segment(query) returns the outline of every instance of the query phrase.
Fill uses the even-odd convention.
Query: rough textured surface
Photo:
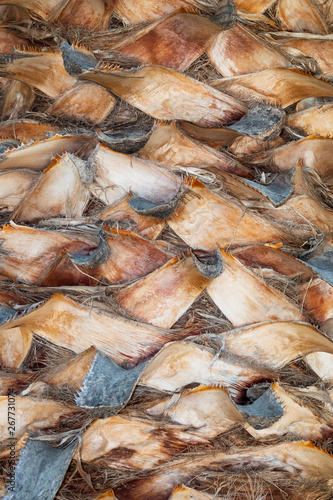
[[[41,0],[0,1],[0,498],[16,460],[13,500],[187,500],[194,498],[224,500],[332,500],[333,458],[333,292],[332,261],[333,209],[332,0]]]

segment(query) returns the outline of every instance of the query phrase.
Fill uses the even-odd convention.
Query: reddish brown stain
[[[121,53],[134,57],[143,62],[152,64],[161,65],[177,70],[185,70],[205,49],[207,42],[215,31],[207,29],[209,26],[202,26],[202,20],[199,16],[188,14],[182,14],[179,16],[175,16],[163,22],[148,33],[133,43],[129,42],[129,44],[121,50]]]

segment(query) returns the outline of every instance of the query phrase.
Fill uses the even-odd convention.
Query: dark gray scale
[[[193,251],[191,250],[192,257],[197,268],[201,273],[209,278],[215,278],[221,275],[223,271],[224,266],[224,262],[220,252],[217,247],[215,255],[210,255],[206,257],[197,257]]]
[[[97,248],[87,255],[80,254],[68,253],[67,254],[70,258],[72,262],[83,267],[92,268],[105,262],[108,258],[110,254],[110,248],[105,239],[104,236],[100,235],[100,242]]]
[[[245,184],[255,189],[267,198],[268,198],[273,205],[277,207],[284,204],[289,198],[292,195],[294,187],[293,182],[295,171],[295,167],[290,169],[279,174],[271,175],[269,180],[264,183],[262,182],[257,182],[240,177],[237,178]]]
[[[0,140],[0,154],[3,154],[7,152],[8,150],[16,148],[21,144],[19,140],[13,139],[7,139],[3,140]]]
[[[252,403],[246,406],[236,405],[238,409],[244,416],[249,423],[256,429],[266,428],[270,426],[284,414],[284,410],[281,404],[275,396],[270,386],[258,399],[257,399]]]
[[[74,46],[65,41],[61,44],[60,49],[63,60],[64,66],[66,70],[71,76],[75,76],[83,73],[83,71],[88,70],[95,67],[98,62],[96,58],[91,54],[87,54],[80,50],[75,48]]]
[[[0,53],[0,63],[11,62],[12,62],[16,59],[20,59],[28,57],[32,57],[29,55],[17,53]]]
[[[163,204],[156,204],[150,201],[140,197],[133,195],[128,201],[128,203],[132,209],[140,215],[145,216],[152,217],[163,220],[168,219],[173,213],[177,208],[179,202],[184,192],[182,185],[178,192],[174,198],[168,202]]]
[[[284,110],[273,106],[262,104],[256,104],[254,107],[250,108],[246,114],[238,121],[229,127],[229,128],[242,134],[247,135],[260,140],[271,140],[279,135],[283,124],[285,114]]]
[[[65,447],[59,448],[52,447],[43,442],[29,438],[21,452],[15,468],[15,478],[13,482],[14,491],[10,491],[11,483],[7,483],[8,495],[4,497],[8,500],[53,500],[57,492],[60,487],[70,462],[77,447],[78,443],[77,439]],[[9,482],[11,477],[8,477]]]
[[[317,254],[304,259],[305,264],[307,265],[317,273],[326,281],[333,286],[333,248],[329,247],[324,250],[321,254]]]
[[[0,324],[2,324],[12,319],[17,315],[17,311],[6,305],[2,304],[0,304]]]
[[[218,6],[214,14],[211,18],[213,22],[221,27],[226,30],[234,27],[236,19],[236,11],[234,2],[231,0],[223,0],[218,3]]]
[[[133,154],[140,150],[147,142],[153,130],[153,124],[145,124],[141,123],[119,128],[113,131],[99,132],[97,135],[99,140],[114,151],[126,154]]]
[[[11,307],[5,304],[0,304],[0,324],[4,323],[16,317],[28,314],[29,313],[38,308],[44,302],[37,302],[39,303],[31,304],[27,304],[21,305],[15,304]]]
[[[132,394],[140,376],[147,363],[141,364],[132,369],[127,370],[117,365],[114,361],[104,354],[97,351],[97,352],[88,372],[81,388],[75,399],[77,405],[86,409],[92,409],[94,416],[102,418],[116,414],[124,407],[129,400]]]

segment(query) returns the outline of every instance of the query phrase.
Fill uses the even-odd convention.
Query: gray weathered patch
[[[238,132],[264,141],[271,140],[279,135],[283,124],[285,113],[281,108],[263,104],[256,104],[254,107],[250,108],[246,114],[238,121],[229,127],[229,128]]]
[[[80,50],[75,48],[74,46],[65,41],[61,44],[60,49],[63,60],[64,66],[66,70],[71,76],[75,76],[81,74],[84,70],[88,70],[95,67],[98,62],[96,58],[91,54],[87,54]]]
[[[20,141],[15,139],[6,139],[4,140],[0,140],[0,154],[4,154],[7,151],[11,149],[13,149],[19,146],[20,145]]]
[[[156,204],[150,201],[140,197],[133,195],[128,201],[128,203],[132,209],[140,215],[157,218],[158,219],[164,220],[169,218],[177,208],[180,200],[184,193],[183,185],[181,186],[178,192],[174,198],[168,202],[164,204]]]
[[[213,17],[211,18],[213,22],[221,27],[226,30],[235,27],[236,16],[235,3],[231,0],[223,0],[218,3],[218,6],[215,12]]]
[[[238,177],[240,181],[249,186],[255,189],[269,199],[274,206],[279,206],[285,203],[293,193],[293,182],[295,171],[295,167],[294,167],[279,174],[273,174],[268,181],[264,182],[257,182],[243,178]]]
[[[83,267],[92,268],[105,262],[108,258],[110,254],[110,248],[103,235],[100,233],[100,242],[97,248],[87,255],[68,253],[68,255],[73,263],[77,264]]]
[[[305,264],[307,265],[317,273],[326,281],[333,286],[333,246],[325,249],[321,254],[316,254],[305,259],[304,260]]]
[[[8,481],[7,485],[8,495],[4,497],[8,500],[53,500],[63,480],[78,443],[77,439],[65,447],[59,448],[52,447],[45,443],[31,438],[30,437],[21,452],[15,468],[15,478],[12,482]],[[14,492],[9,488],[14,487]]]
[[[5,304],[1,304],[0,307],[0,324],[2,324],[12,319],[17,315],[17,311],[6,305]]]
[[[241,413],[252,417],[269,418],[281,417],[284,413],[284,410],[282,406],[275,396],[270,386],[258,399],[257,399],[252,403],[246,406],[236,405]]]
[[[217,247],[215,255],[211,255],[207,257],[203,258],[198,258],[192,250],[191,251],[192,256],[195,264],[197,268],[201,273],[209,278],[215,278],[221,275],[223,271],[224,265],[223,259],[221,253]]]
[[[147,142],[152,132],[153,128],[152,124],[138,124],[140,125],[125,126],[107,133],[99,132],[97,135],[100,141],[113,150],[125,154],[132,154],[140,150]]]
[[[76,402],[78,406],[94,409],[94,415],[101,418],[115,414],[123,408],[130,398],[141,374],[147,363],[143,363],[130,370],[123,369],[107,356],[98,350],[83,383],[82,387],[76,397]]]

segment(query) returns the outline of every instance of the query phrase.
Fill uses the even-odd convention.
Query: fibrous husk
[[[214,39],[207,50],[208,55],[215,68],[225,77],[229,77],[262,71],[267,69],[276,68],[290,67],[290,61],[281,53],[259,38],[247,28],[238,23],[236,26],[228,30],[220,32]]]
[[[299,276],[303,276],[305,278],[311,278],[313,274],[311,269],[304,263],[281,249],[282,245],[280,244],[274,245],[267,244],[255,246],[243,247],[234,250],[232,254],[247,267],[271,269],[282,275],[288,276],[291,278]]]
[[[117,223],[122,223],[134,224],[138,233],[150,239],[156,239],[162,231],[165,225],[164,221],[156,218],[140,215],[134,210],[130,206],[128,202],[130,198],[129,195],[121,198],[119,202],[117,201],[113,204],[105,208],[98,216],[101,220],[107,220],[111,219]]]
[[[314,107],[289,115],[286,119],[287,125],[294,127],[303,131],[308,135],[314,134],[324,137],[330,138],[333,136],[332,131],[333,109],[333,104],[326,104],[325,105]]]
[[[157,425],[149,421],[143,421],[133,418],[125,418],[119,415],[108,418],[95,420],[83,435],[81,458],[83,462],[90,462],[108,467],[115,467],[119,469],[127,469],[148,470],[168,460],[174,455],[185,449],[190,444],[210,444],[205,439],[183,431],[171,425]]]
[[[4,170],[20,168],[26,168],[34,170],[43,170],[48,167],[53,157],[57,154],[61,154],[63,150],[69,153],[74,153],[83,145],[87,142],[88,137],[83,135],[54,135],[53,137],[41,141],[37,141],[27,145],[20,146],[16,149],[10,149],[1,155],[0,160],[0,170]]]
[[[75,355],[68,360],[60,363],[44,374],[43,381],[47,384],[60,388],[66,386],[71,388],[76,391],[77,391],[81,388],[85,378],[96,355],[97,351],[95,347],[91,346],[90,348]]]
[[[29,386],[32,378],[31,374],[8,373],[1,370],[0,375],[0,396],[7,396],[11,391],[14,395],[20,393]]]
[[[332,163],[333,141],[328,138],[319,137],[315,135],[310,135],[308,137],[288,143],[270,151],[253,156],[251,160],[255,163],[271,165],[281,171],[288,170],[300,160],[304,168],[313,169],[323,179],[327,181],[332,177]]]
[[[156,125],[148,141],[142,149],[138,152],[138,156],[145,159],[156,162],[162,165],[170,167],[180,165],[186,167],[216,167],[243,177],[251,176],[250,171],[231,156],[223,151],[217,151],[190,138],[178,128],[175,123],[170,125],[162,123]]]
[[[170,495],[170,500],[191,500],[189,499],[200,500],[211,499],[212,497],[211,496],[193,489],[185,486],[183,485],[179,485],[174,488],[174,489],[171,496]]]
[[[272,373],[264,369],[238,362],[227,358],[216,357],[213,349],[203,347],[193,342],[181,342],[172,342],[163,347],[159,352],[149,363],[143,372],[138,384],[164,391],[179,392],[182,388],[194,383],[208,385],[223,385],[236,400],[242,401],[244,394],[246,388],[264,380],[268,380],[272,377]]]
[[[71,118],[72,119],[89,121],[95,124],[103,122],[116,105],[116,99],[112,94],[102,87],[93,83],[78,83],[71,89],[70,89],[56,99],[49,108],[48,112],[52,115]]]
[[[330,97],[314,97],[316,98],[311,98],[305,99],[301,101],[296,104],[295,109],[296,112],[303,111],[310,108],[320,106],[325,104],[332,103],[332,98]]]
[[[95,70],[82,74],[80,78],[98,83],[104,86],[125,101],[157,119],[166,120],[186,120],[204,126],[227,125],[235,122],[245,114],[247,108],[234,98],[216,90],[209,86],[165,67],[148,65],[134,70],[124,71],[101,66],[97,66]],[[201,113],[205,108],[205,115]],[[164,87],[167,80],[167,88]]]
[[[188,390],[179,395],[173,396],[158,403],[145,410],[146,413],[155,417],[162,417],[176,423],[187,427],[191,427],[191,433],[208,438],[212,438],[226,431],[237,424],[245,422],[243,416],[230,399],[227,391],[222,387],[217,387],[201,385],[196,388]]]
[[[32,190],[14,212],[13,216],[13,220],[17,222],[22,222],[31,223],[56,216],[74,217],[78,217],[82,215],[89,200],[90,195],[88,187],[82,179],[77,164],[80,160],[73,155],[66,153],[61,156],[56,156],[48,167],[43,173],[39,180]]]
[[[12,211],[20,204],[30,191],[38,179],[40,175],[39,173],[33,170],[23,169],[17,169],[12,171],[5,171],[0,173],[0,209],[5,210]]]
[[[288,51],[292,54],[298,51],[308,57],[312,57],[318,64],[322,75],[327,76],[333,76],[333,70],[332,61],[330,56],[333,48],[333,42],[331,39],[323,37],[316,38],[311,37],[297,38],[292,38],[285,41],[282,40],[284,50]]]
[[[5,325],[1,325],[0,340],[1,351],[0,364],[3,369],[19,369],[27,356],[31,348],[33,336],[31,332],[26,332],[22,329],[18,327],[13,327]]]
[[[6,4],[8,5],[2,5],[0,8],[1,8],[1,12],[3,15],[3,19],[4,23],[7,23],[19,21],[25,21],[30,20],[29,12],[26,8],[11,4]]]
[[[263,102],[262,101],[285,108],[303,99],[310,97],[333,97],[333,86],[327,82],[301,72],[296,69],[277,68],[273,69],[268,69],[257,73],[218,80],[211,82],[212,86],[237,98],[246,100]]]
[[[28,120],[11,120],[6,122],[2,122],[0,126],[0,138],[13,138],[17,139],[23,143],[27,144],[33,141],[40,141],[44,140],[49,136],[55,135],[59,130],[56,126],[48,124],[40,123],[36,121],[32,120]]]
[[[47,20],[51,20],[58,16],[64,7],[65,7],[69,0],[45,0],[47,1],[39,0],[28,1],[26,0],[15,0],[15,5],[28,10],[32,16],[37,16],[43,19]],[[6,4],[5,0],[1,0],[0,5]]]
[[[133,36],[130,34],[128,38],[117,44],[115,48],[125,55],[133,58],[143,63],[164,66],[179,71],[184,71],[202,54],[209,43],[221,29],[218,25],[214,24],[209,18],[201,16],[198,14],[181,10],[172,13],[164,19],[151,24],[139,31]]]
[[[251,155],[262,152],[275,150],[277,148],[285,144],[284,138],[280,135],[275,139],[268,140],[268,141],[247,136],[241,136],[235,139],[229,147],[229,151],[241,160],[246,158],[248,162],[251,161]]]
[[[271,7],[271,5],[277,0],[258,0],[254,2],[252,1],[254,0],[235,0],[235,5],[237,10],[238,9],[243,10],[250,13],[263,13]]]
[[[233,141],[238,138],[240,134],[232,129],[220,127],[201,127],[192,123],[184,121],[179,122],[180,129],[185,131],[188,135],[200,141],[205,143],[213,148],[218,148],[226,146]]]
[[[221,275],[213,280],[207,287],[207,292],[214,302],[233,325],[237,327],[269,320],[273,321],[282,320],[305,320],[306,318],[297,306],[291,302],[282,294],[265,283],[248,269],[236,258],[225,251],[221,250],[223,261],[223,270]],[[232,298],[237,295],[237,302]]]
[[[64,67],[62,57],[60,51],[52,52],[43,52],[36,50],[27,50],[14,55],[12,61],[0,61],[0,74],[20,81],[32,87],[36,87],[50,97],[55,98],[74,87],[76,79],[68,74]]]
[[[301,295],[303,299],[302,303],[304,308],[312,318],[314,318],[318,324],[322,324],[333,318],[333,290],[332,285],[318,277],[301,286]]]
[[[0,25],[0,53],[5,54],[11,54],[14,48],[18,46],[25,46],[30,45],[29,40],[23,36],[21,36],[14,32],[10,30],[5,26]]]
[[[165,264],[170,257],[162,246],[155,245],[147,240],[132,232],[119,229],[110,229],[106,234],[95,253],[91,252],[90,255],[83,255],[79,253],[64,253],[60,255],[45,277],[42,284],[44,286],[60,286],[65,285],[73,286],[81,284],[96,285],[102,276],[112,283],[135,280],[143,277]]]
[[[194,9],[199,9],[205,12],[212,14],[216,11],[218,4],[216,0],[205,1],[203,0],[163,0],[157,4],[154,0],[139,0],[135,6],[128,0],[115,0],[113,3],[113,11],[126,23],[137,23],[143,21],[158,19],[164,15],[169,13],[182,7],[189,9],[190,11]]]
[[[15,319],[7,325],[0,327],[0,336],[2,331],[14,328],[21,328],[24,333],[29,335],[33,333],[53,343],[64,347],[78,353],[83,351],[94,345],[104,353],[108,355],[117,363],[128,363],[133,366],[146,357],[154,353],[167,342],[173,339],[174,335],[166,330],[161,329],[142,323],[132,321],[120,316],[110,315],[91,307],[85,307],[67,297],[56,293],[52,298],[32,311]],[[77,334],[78,331],[82,332],[78,338]]]
[[[167,170],[152,163],[130,155],[126,155],[114,151],[99,143],[88,162],[93,165],[95,171],[94,176],[96,185],[94,193],[109,205],[118,201],[127,193],[133,192],[133,194],[148,200],[154,203],[161,203],[170,201],[177,193],[180,187],[181,181],[179,177]]]
[[[220,197],[210,191],[201,183],[194,179],[190,179],[188,185],[192,196],[182,202],[168,221],[169,226],[191,247],[210,251],[214,251],[216,242],[223,248],[263,242],[283,242],[290,241],[290,235],[271,221],[260,216],[230,199]],[[296,234],[292,235],[296,238]]]
[[[13,437],[18,439],[28,430],[34,432],[38,432],[44,429],[48,429],[57,428],[66,418],[73,417],[77,414],[78,410],[74,407],[68,407],[60,404],[54,401],[33,399],[28,397],[19,397],[15,396],[15,428]],[[1,422],[5,422],[0,426],[0,440],[3,441],[8,437],[8,423],[3,416],[8,414],[8,396],[0,397],[0,414],[2,415]]]
[[[106,241],[110,248],[111,255],[105,262],[100,265],[100,273],[112,282],[127,280],[133,280],[149,274],[157,268],[165,264],[171,256],[166,252],[167,248],[158,245],[148,241],[132,232],[121,230],[111,229],[107,234]]]
[[[201,474],[207,477],[208,473],[220,475],[222,469],[236,474],[242,471],[248,481],[253,468],[260,470],[261,475],[266,471],[270,473],[278,470],[283,471],[283,478],[289,478],[294,484],[297,479],[319,481],[327,486],[327,494],[330,494],[331,487],[330,476],[333,465],[333,458],[329,453],[309,442],[301,441],[283,443],[267,446],[253,446],[245,448],[232,448],[226,452],[220,452],[203,454],[197,458],[192,456],[175,461],[167,467],[155,471],[147,478],[136,478],[127,485],[116,488],[116,493],[119,500],[146,500],[148,492],[152,500],[168,500],[174,487],[180,483],[192,484]],[[243,493],[249,494],[251,488]]]
[[[1,478],[15,472],[15,490],[8,498],[30,500],[74,499],[163,500],[178,498],[329,500],[332,496],[332,456],[297,439],[310,439],[332,452],[333,385],[332,152],[329,113],[333,100],[330,67],[332,0],[234,0],[81,0],[17,0],[17,5],[0,2],[0,67],[1,113],[10,120],[0,122],[0,214],[3,225],[0,234],[0,391],[4,411],[12,394],[17,406],[16,464],[11,464],[11,443],[3,410],[0,456]],[[312,127],[324,136],[304,137]],[[30,426],[38,435],[27,437]]]
[[[193,257],[189,256],[176,256],[162,267],[151,274],[142,280],[126,287],[116,294],[116,299],[119,305],[126,311],[143,321],[159,327],[170,328],[191,305],[204,289],[211,280],[199,271]]]
[[[329,31],[325,19],[320,12],[316,3],[314,0],[279,0],[278,4],[277,13],[281,23],[283,30],[289,31],[313,33],[326,35]]]
[[[319,376],[322,381],[328,381],[331,385],[333,377],[333,372],[332,367],[333,357],[330,353],[320,352],[315,352],[307,355],[305,359],[307,364],[311,369],[315,373]]]
[[[13,119],[17,118],[31,108],[35,100],[35,94],[31,87],[28,85],[19,81],[13,81],[8,90],[6,94],[5,100],[2,111],[2,115],[4,118]]]
[[[332,233],[333,215],[333,211],[325,208],[310,195],[294,195],[280,207],[273,210],[269,210],[267,211],[272,217],[300,224],[314,225],[328,235]]]
[[[270,323],[263,323],[235,330],[223,336],[225,343],[225,347],[229,352],[233,354],[266,366],[272,369],[278,369],[299,358],[315,352],[333,353],[333,342],[316,328],[306,323],[277,321]]]
[[[109,0],[68,0],[66,3],[57,20],[66,25],[81,27],[97,31],[106,29],[112,12],[113,2]]]
[[[36,283],[41,280],[60,251],[65,250],[72,252],[79,251],[88,251],[96,247],[96,239],[90,235],[86,234],[84,236],[76,233],[71,233],[64,234],[36,229],[17,225],[13,223],[10,225],[4,226],[0,232],[1,249],[0,258],[0,271],[2,275],[6,276],[14,281],[23,281],[29,283]]]

